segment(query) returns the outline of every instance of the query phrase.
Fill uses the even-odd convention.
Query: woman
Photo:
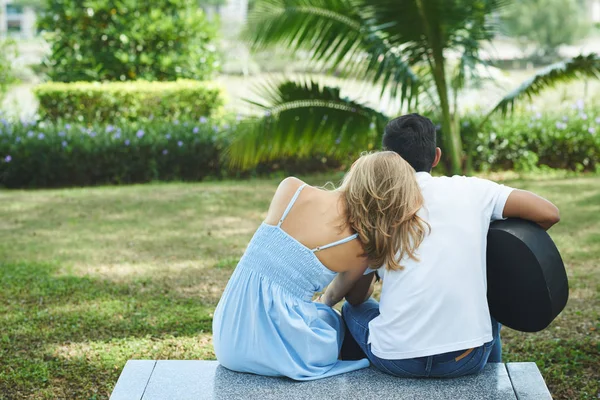
[[[385,264],[395,265],[398,250],[412,258],[425,233],[425,225],[416,214],[423,200],[415,180],[414,170],[396,153],[387,151],[360,156],[346,175],[339,190],[327,191],[309,186],[295,178],[287,178],[278,187],[265,220],[255,234],[232,276],[215,311],[213,323],[213,341],[217,358],[222,365],[232,370],[271,376],[285,376],[297,380],[309,380],[322,378],[367,367],[369,360],[339,361],[338,356],[343,339],[344,327],[341,317],[331,306],[339,302],[369,266],[378,267]],[[322,303],[311,301],[315,293],[321,291],[330,284],[327,297]]]

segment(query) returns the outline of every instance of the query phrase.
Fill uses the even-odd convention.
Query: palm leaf
[[[340,158],[358,154],[379,144],[380,136],[387,121],[386,116],[360,103],[341,97],[339,88],[320,85],[312,81],[300,82],[287,81],[277,85],[270,84],[263,87],[261,97],[267,101],[263,104],[252,103],[263,114],[259,117],[250,118],[240,129],[237,137],[229,148],[229,154],[233,165],[245,168],[253,166],[259,163],[292,156],[307,157],[318,153],[333,157]]]
[[[295,51],[303,49],[311,52],[312,60],[327,60],[337,63],[341,62],[347,55],[356,53],[362,26],[362,20],[357,8],[352,0],[260,0],[254,10],[249,16],[245,34],[254,49],[264,49],[274,45],[278,45],[290,50]]]
[[[400,96],[400,103],[417,101],[420,81],[411,68],[409,53],[401,52],[391,44],[365,4],[357,0],[261,0],[249,18],[246,33],[254,49],[264,49],[277,44],[291,51],[306,50],[314,62],[322,62],[350,76],[366,79],[382,85],[382,93],[388,89],[393,97]]]
[[[554,87],[557,83],[568,82],[585,77],[600,78],[600,59],[597,54],[590,54],[588,55],[580,55],[569,60],[552,64],[525,81],[518,87],[506,95],[488,114],[484,120],[485,122],[493,112],[501,111],[504,114],[514,110],[515,103],[524,98],[531,99],[532,96],[536,95],[546,88]]]

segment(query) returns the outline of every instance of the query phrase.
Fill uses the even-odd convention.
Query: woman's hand
[[[313,301],[315,302],[327,305],[327,306],[332,307],[332,305],[327,303],[325,293],[324,293],[320,295]]]

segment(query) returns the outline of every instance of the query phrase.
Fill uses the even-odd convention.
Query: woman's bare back
[[[340,192],[323,190],[309,186],[305,186],[283,223],[281,227],[286,233],[308,248],[312,249],[347,238],[354,233],[346,223],[345,209]],[[364,252],[359,240],[352,240],[346,243],[315,252],[318,259],[329,269],[336,272],[341,272],[362,269],[366,266],[366,258],[362,256]],[[279,186],[272,200],[265,222],[270,225],[277,225],[285,210],[297,190],[304,182],[296,178],[286,178]]]

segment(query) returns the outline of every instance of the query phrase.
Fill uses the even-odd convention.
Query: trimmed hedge
[[[39,111],[41,119],[54,122],[62,120],[89,123],[115,123],[125,121],[135,121],[154,118],[164,121],[175,121],[181,119],[197,119],[210,116],[223,105],[222,90],[212,83],[189,80],[179,80],[174,82],[148,82],[144,81],[101,83],[76,82],[72,83],[46,83],[38,86],[33,90],[40,102]]]
[[[231,169],[225,151],[236,128],[237,120],[216,122],[203,117],[193,122],[164,122],[150,121],[118,125],[46,124],[9,123],[0,119],[0,187],[15,188],[34,188],[143,183],[153,181],[200,181],[207,178],[236,178],[275,173],[290,174],[310,173],[330,170],[339,166],[340,162],[322,157],[282,160],[260,165],[252,170]]]

